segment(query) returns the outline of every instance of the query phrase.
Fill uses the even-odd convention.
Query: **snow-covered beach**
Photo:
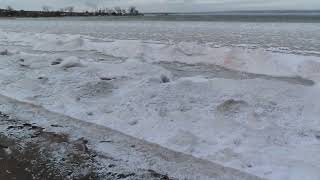
[[[320,120],[320,102],[318,96],[320,88],[320,59],[316,41],[311,48],[287,47],[280,47],[281,43],[277,45],[233,43],[226,45],[215,42],[182,41],[183,37],[195,37],[209,35],[200,31],[212,28],[210,23],[198,25],[200,35],[184,29],[180,40],[165,35],[166,41],[152,36],[161,37],[163,32],[141,32],[140,36],[147,37],[139,39],[130,35],[136,26],[138,30],[142,22],[137,22],[137,26],[132,25],[126,37],[124,29],[120,30],[121,38],[115,38],[116,34],[108,36],[98,35],[108,29],[88,30],[90,26],[69,27],[70,31],[57,33],[54,23],[59,27],[66,22],[57,20],[46,24],[33,32],[28,25],[29,21],[40,26],[43,20],[2,20],[0,28],[0,94],[21,101],[41,106],[50,111],[70,116],[77,119],[111,128],[128,135],[154,143],[167,148],[255,175],[263,178],[280,180],[284,179],[297,180],[303,179],[316,180],[320,178]],[[301,31],[304,38],[310,37],[315,29]],[[195,23],[186,24],[171,28],[191,28]],[[118,23],[97,21],[96,23],[108,23],[112,29]],[[278,30],[274,24],[274,31],[280,32],[284,25],[280,25]],[[78,33],[77,28],[84,28],[85,34]],[[97,144],[97,149],[103,151],[105,146]],[[295,41],[284,40],[283,44],[289,44]],[[287,25],[301,27],[295,23]],[[225,26],[234,28],[232,23]],[[167,21],[164,26],[170,29]],[[124,22],[119,22],[121,28]],[[143,22],[146,27],[149,22]]]

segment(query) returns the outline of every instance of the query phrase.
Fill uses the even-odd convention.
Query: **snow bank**
[[[31,45],[33,50],[53,52],[76,51],[94,51],[109,56],[127,58],[139,58],[149,62],[156,62],[165,61],[174,62],[174,61],[192,64],[197,63],[203,63],[220,65],[232,69],[247,72],[278,76],[299,76],[314,79],[319,79],[319,73],[320,59],[319,57],[280,53],[282,51],[273,52],[269,49],[257,49],[238,47],[221,47],[215,48],[210,43],[204,44],[191,43],[183,42],[176,44],[161,42],[147,42],[136,40],[114,40],[112,41],[108,39],[98,40],[92,37],[76,35],[35,34],[30,33],[27,35],[20,33],[7,33],[1,32],[0,41],[8,41],[17,43],[17,45]]]
[[[1,56],[0,65],[0,92],[7,96],[43,106],[49,110],[65,114],[83,120],[106,126],[136,137],[176,150],[267,178],[301,180],[300,175],[303,174],[310,179],[319,179],[320,122],[318,118],[320,111],[320,100],[315,94],[319,93],[320,57],[275,53],[261,49],[253,49],[221,47],[215,48],[208,44],[149,42],[133,40],[118,40],[98,39],[75,35],[33,34],[6,33],[0,32],[0,41],[13,43],[16,50],[11,56]],[[314,86],[295,83],[295,75],[316,81]],[[190,66],[190,71],[183,71],[182,66]],[[195,70],[199,70],[199,75],[190,74]],[[161,65],[166,61],[171,68]],[[217,64],[217,68],[207,69]],[[267,75],[260,76],[253,73]],[[214,75],[219,72],[219,77]]]

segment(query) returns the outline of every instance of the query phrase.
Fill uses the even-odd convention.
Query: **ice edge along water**
[[[40,33],[17,33],[0,31],[1,48],[9,50],[1,56],[0,83],[1,94],[23,101],[43,106],[49,110],[61,113],[86,121],[112,128],[141,139],[156,143],[162,146],[215,162],[263,177],[273,179],[319,179],[320,123],[318,119],[320,112],[320,100],[315,96],[319,91],[320,63],[319,57],[274,53],[261,49],[233,48],[223,47],[215,48],[208,44],[150,42],[134,40],[120,40],[98,39],[89,36],[71,35],[60,35]],[[315,83],[303,83],[309,79]],[[207,68],[211,64],[213,69]]]

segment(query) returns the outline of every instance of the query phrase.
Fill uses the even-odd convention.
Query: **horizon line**
[[[320,9],[311,9],[305,10],[291,9],[287,10],[279,9],[270,9],[268,10],[229,10],[207,11],[187,11],[183,12],[175,11],[177,12],[172,11],[154,12],[141,12],[144,13],[150,14],[155,13],[155,14],[158,13],[164,14],[165,13],[171,14],[180,13],[226,13],[243,12],[314,12],[319,11],[320,13]]]

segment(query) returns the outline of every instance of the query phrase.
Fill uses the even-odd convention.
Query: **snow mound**
[[[72,57],[74,56],[66,58],[61,64],[61,67],[65,69],[67,69],[77,67],[84,67],[84,64],[76,57]]]
[[[274,52],[267,49],[256,48],[252,49],[244,47],[212,47],[211,43],[202,44],[190,42],[169,43],[165,42],[148,42],[137,40],[115,40],[111,41],[107,39],[98,40],[92,37],[76,35],[62,35],[38,33],[29,33],[27,36],[23,33],[6,32],[2,33],[0,39],[12,42],[18,45],[26,45],[31,46],[33,50],[41,51],[62,52],[70,52],[74,51],[83,52],[96,52],[106,56],[125,59],[136,58],[152,63],[161,62],[179,62],[191,64],[202,63],[219,65],[228,68],[240,71],[261,74],[276,76],[300,76],[305,78],[309,78],[313,80],[319,80],[319,72],[316,68],[320,62],[320,57],[299,55]]]
[[[10,55],[10,52],[6,49],[2,51],[0,51],[0,55],[2,56],[6,56]]]
[[[217,110],[223,113],[232,114],[230,113],[235,113],[248,106],[248,103],[242,100],[238,100],[230,99],[226,101],[221,104],[217,107]]]

